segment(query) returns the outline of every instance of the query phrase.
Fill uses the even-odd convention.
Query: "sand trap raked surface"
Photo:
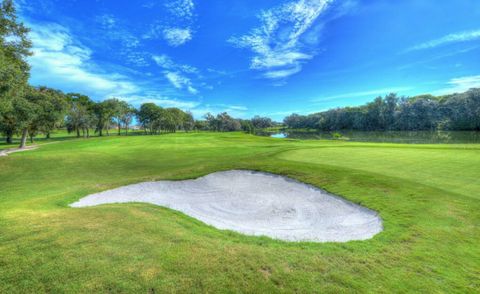
[[[84,207],[112,203],[144,202],[162,206],[177,210],[219,229],[227,229],[245,234],[258,236],[263,235],[278,239],[290,241],[340,242],[369,239],[382,230],[382,222],[377,213],[316,188],[288,178],[272,174],[241,170],[231,170],[233,171],[217,172],[194,180],[146,182],[122,187],[87,196],[72,204],[71,207]]]

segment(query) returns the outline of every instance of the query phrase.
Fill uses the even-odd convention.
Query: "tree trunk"
[[[126,127],[125,130],[125,135],[127,136],[128,135],[128,131],[129,129],[128,124],[124,127]]]
[[[87,128],[86,130],[87,136],[88,139],[90,137],[89,132],[89,128]]]
[[[28,130],[26,128],[22,130],[22,134],[20,148],[22,149],[26,147],[26,142],[28,134]]]
[[[106,130],[107,136],[109,136],[109,127],[107,127]]]
[[[34,138],[32,134],[30,137],[30,142],[33,143],[34,143]]]
[[[77,126],[76,130],[77,134],[77,138],[81,137],[80,136],[80,130]]]
[[[99,130],[99,136],[103,136],[103,132],[102,134],[103,130],[101,127]]]
[[[122,124],[118,123],[118,134],[120,137],[121,133],[121,125]]]
[[[7,139],[6,137],[7,144],[13,144],[13,132],[9,131],[7,131]]]

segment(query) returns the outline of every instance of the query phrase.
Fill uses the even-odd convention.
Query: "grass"
[[[409,145],[358,143],[331,141],[304,141],[273,139],[234,133],[193,133],[155,136],[110,137],[64,140],[55,144],[46,144],[37,149],[0,158],[0,293],[78,292],[137,293],[181,292],[432,292],[456,293],[475,292],[480,288],[480,184],[476,177],[479,173],[480,145]],[[68,204],[88,194],[132,183],[150,180],[193,178],[216,171],[235,168],[260,170],[286,175],[317,186],[378,211],[384,221],[385,230],[370,240],[344,243],[290,243],[217,230],[181,213],[148,204],[121,204],[78,209],[69,208]]]

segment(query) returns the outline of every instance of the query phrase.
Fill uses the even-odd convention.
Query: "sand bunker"
[[[155,204],[177,210],[217,228],[231,230],[245,234],[258,236],[262,235],[289,241],[343,242],[351,240],[365,240],[382,231],[382,222],[377,213],[316,188],[285,177],[266,173],[238,170],[218,172],[193,180],[146,182],[122,187],[87,196],[72,204],[71,207],[83,207],[111,203],[143,202]]]

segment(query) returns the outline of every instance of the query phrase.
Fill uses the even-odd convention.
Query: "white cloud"
[[[480,88],[480,75],[476,75],[472,76],[466,76],[462,77],[454,78],[448,81],[447,84],[448,86],[439,90],[436,91],[432,94],[437,95],[441,95],[464,92],[472,88]]]
[[[244,106],[238,105],[215,104],[212,105],[208,104],[191,109],[190,110],[196,118],[202,118],[207,113],[211,113],[215,115],[221,113],[226,112],[233,117],[238,118],[247,118],[248,114],[248,108]]]
[[[152,57],[153,59],[157,64],[159,66],[165,69],[171,69],[176,68],[176,65],[170,57],[164,54],[162,55],[155,55]]]
[[[249,34],[239,37],[233,37],[228,41],[238,47],[250,49],[254,52],[250,67],[253,69],[267,71],[263,74],[266,78],[275,79],[285,78],[301,71],[303,62],[312,58],[315,53],[315,49],[310,47],[318,42],[318,35],[323,27],[322,24],[317,24],[314,28],[314,34],[306,34],[317,21],[320,15],[325,12],[329,5],[334,0],[300,0],[289,2],[269,10],[262,12],[260,16],[261,26],[252,30]]]
[[[162,54],[164,55],[155,55],[151,58],[156,62],[158,66],[165,70],[164,73],[167,79],[175,88],[180,89],[186,89],[190,93],[194,95],[198,94],[198,90],[194,87],[192,82],[190,78],[185,75],[190,74],[194,74],[198,77],[198,68],[188,65],[184,65],[175,63],[168,55]]]
[[[438,39],[432,40],[412,47],[407,49],[406,52],[419,50],[435,48],[436,47],[453,43],[472,41],[480,39],[480,30],[473,30],[469,31],[459,32],[447,35]]]
[[[92,64],[91,57],[92,51],[74,40],[66,28],[57,24],[49,23],[47,24],[29,25],[32,29],[30,36],[34,45],[32,49],[34,55],[28,59],[32,67],[31,74],[31,79],[32,83],[38,85],[45,84],[71,91],[76,91],[87,89],[93,93],[100,96],[121,95],[127,95],[133,93],[138,90],[137,86],[129,81],[126,77],[118,74],[108,74],[101,71]]]
[[[163,37],[167,44],[173,47],[177,47],[185,44],[193,38],[193,31],[192,26],[195,19],[194,11],[195,7],[193,0],[170,0],[163,5],[166,9],[166,15],[163,19],[156,22],[150,26],[150,30],[141,37],[145,39],[149,39]]]
[[[395,93],[407,91],[413,89],[410,87],[393,87],[391,88],[386,88],[378,89],[363,91],[352,92],[335,95],[318,98],[313,99],[310,101],[315,102],[323,102],[344,98],[354,98],[370,96],[379,95],[386,95],[390,93]]]
[[[193,0],[175,0],[168,2],[164,5],[170,13],[175,16],[180,18],[187,19],[191,19],[194,15],[195,4],[194,4]]]
[[[192,39],[192,34],[190,29],[188,28],[167,28],[163,30],[163,36],[165,40],[169,45],[173,47],[177,47],[184,44]]]
[[[117,20],[113,15],[109,14],[105,14],[100,16],[99,17],[98,15],[97,20],[104,29],[111,29],[115,27],[117,23]]]
[[[185,73],[194,74],[198,74],[199,70],[195,67],[190,65],[180,64],[175,63],[168,55],[164,54],[160,55],[153,55],[152,58],[158,66],[159,66],[164,69],[181,71]]]
[[[297,73],[301,71],[301,66],[297,64],[296,63],[295,67],[289,68],[288,69],[276,70],[269,71],[264,74],[264,77],[272,79],[276,79],[285,78],[289,76]]]
[[[154,103],[162,107],[174,107],[179,108],[185,110],[189,110],[199,106],[201,103],[194,101],[188,101],[172,99],[158,95],[160,96],[134,96],[126,100],[130,103],[133,103],[139,105],[145,103]]]
[[[198,90],[193,87],[192,84],[191,80],[187,77],[178,72],[171,72],[167,71],[166,73],[165,71],[165,76],[175,88],[180,89],[187,89],[190,93],[194,95],[198,93]]]

